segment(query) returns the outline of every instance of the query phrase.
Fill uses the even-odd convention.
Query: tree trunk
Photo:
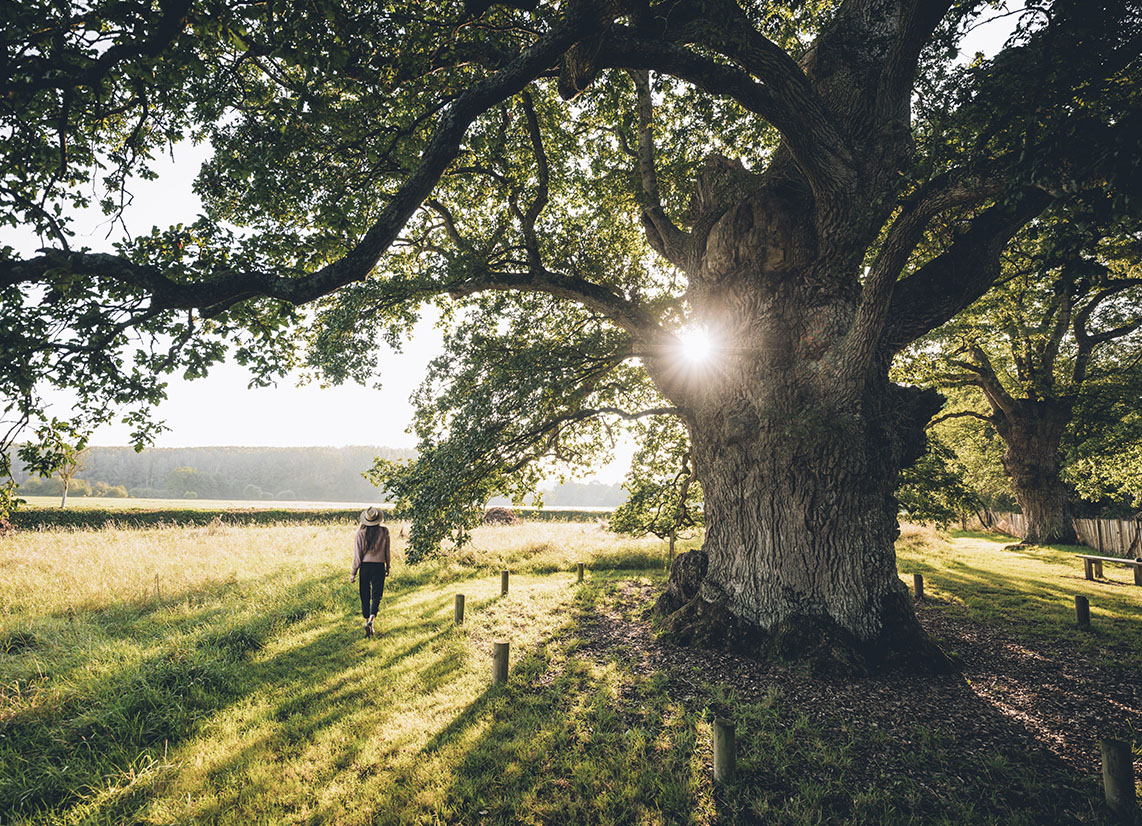
[[[60,508],[62,509],[66,507],[69,484],[68,480],[63,480],[63,488]]]
[[[944,669],[947,661],[924,636],[896,568],[894,541],[898,534],[894,489],[901,456],[901,434],[889,432],[894,422],[927,420],[935,398],[884,384],[877,393],[867,393],[856,407],[842,407],[821,399],[780,410],[772,404],[758,417],[739,402],[691,422],[692,451],[703,490],[707,533],[700,560],[677,566],[658,606],[677,641],[742,648],[806,660],[821,672],[859,673],[905,660],[912,669]]]
[[[824,259],[786,195],[762,190],[726,212],[709,233],[701,268],[692,279],[688,298],[719,341],[709,364],[686,364],[684,353],[665,354],[646,363],[661,390],[677,404],[687,422],[696,475],[703,488],[706,537],[702,550],[679,556],[658,607],[670,634],[680,642],[733,647],[807,660],[822,672],[858,673],[905,660],[912,669],[944,669],[948,662],[922,632],[896,568],[897,507],[894,491],[900,469],[924,452],[924,426],[943,401],[937,393],[894,386],[887,378],[888,356],[877,357],[871,366],[856,366],[846,338],[855,310],[856,277],[843,278]],[[699,208],[744,173],[724,159],[708,169],[698,187]]]
[[[1064,431],[1071,418],[1071,408],[1066,402],[1018,400],[1016,408],[996,420],[996,427],[1006,446],[1003,461],[1005,471],[1011,480],[1016,499],[1025,517],[1027,529],[1022,539],[1029,543],[1072,543],[1076,542],[1069,492],[1062,480],[1060,446]]]

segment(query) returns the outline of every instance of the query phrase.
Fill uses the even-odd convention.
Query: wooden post
[[[1135,788],[1133,773],[1132,752],[1130,743],[1112,739],[1100,739],[1099,743],[1101,755],[1104,790],[1107,805],[1123,824],[1134,824],[1136,815]]]
[[[1127,546],[1124,535],[1123,522],[1121,519],[1116,520],[1119,539],[1119,549],[1117,553],[1125,557],[1127,550]]]
[[[455,594],[454,615],[454,623],[458,625],[463,623],[465,602],[465,594]]]
[[[582,583],[584,579],[584,563],[580,562],[577,565],[577,582]]]
[[[1083,559],[1085,579],[1094,581],[1094,572],[1093,560],[1087,559]]]
[[[736,746],[735,723],[726,719],[719,718],[714,720],[713,731],[713,769],[715,782],[724,784],[732,782],[736,771]]]
[[[1074,597],[1076,617],[1076,625],[1081,630],[1090,630],[1091,625],[1090,618],[1089,601],[1087,597],[1080,595]]]
[[[1142,557],[1139,557],[1135,560],[1138,564],[1134,566],[1134,584],[1137,586],[1142,586]]]
[[[1096,578],[1103,578],[1103,562],[1100,560],[1094,560],[1094,570]]]
[[[914,588],[914,595],[916,600],[920,601],[924,600],[924,589],[923,576],[920,574],[913,574]]]
[[[493,684],[502,684],[507,682],[509,666],[509,641],[495,641],[493,644]]]
[[[501,595],[507,595],[509,590],[509,571],[504,569],[501,573]]]
[[[1102,521],[1099,517],[1095,519],[1097,543],[1097,550],[1100,555],[1104,553],[1103,548],[1103,542]]]

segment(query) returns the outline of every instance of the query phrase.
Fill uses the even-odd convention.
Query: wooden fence
[[[1142,520],[1134,519],[1074,519],[1073,525],[1080,544],[1093,548],[1099,555],[1127,558],[1142,558]],[[1026,536],[1026,521],[1023,514],[1015,513],[991,513],[994,528],[1010,535],[1022,538]]]

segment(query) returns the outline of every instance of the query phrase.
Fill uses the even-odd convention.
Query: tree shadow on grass
[[[250,583],[220,583],[111,607],[72,619],[66,612],[48,618],[36,644],[18,651],[47,671],[46,682],[24,707],[13,705],[0,721],[0,809],[13,817],[71,813],[87,822],[120,822],[148,800],[138,787],[123,793],[106,793],[144,766],[155,767],[170,752],[199,733],[203,725],[249,700],[274,696],[272,721],[276,737],[285,744],[304,744],[348,715],[370,712],[377,687],[345,673],[364,664],[390,671],[438,646],[441,652],[415,671],[415,679],[430,688],[447,680],[460,665],[454,646],[446,646],[448,630],[431,633],[443,624],[429,617],[403,625],[401,631],[419,642],[390,650],[356,638],[356,625],[337,623],[337,615],[351,612],[354,599],[338,575],[302,579],[283,571],[269,576],[256,587],[270,604],[226,609],[251,588]],[[241,748],[218,766],[223,774],[255,753]],[[405,596],[386,599],[386,610],[402,610]],[[296,638],[299,642],[265,655],[265,648]],[[68,652],[67,639],[82,640],[83,652]],[[4,655],[10,668],[20,668],[13,655]]]
[[[447,767],[447,782],[427,804],[399,790],[422,788],[426,775],[414,765],[395,775],[392,788],[369,813],[376,824],[416,820],[464,823],[949,823],[1109,823],[1093,773],[1062,760],[1048,733],[1005,712],[961,678],[892,676],[839,684],[816,683],[792,669],[712,652],[676,649],[645,640],[650,652],[624,648],[631,634],[611,634],[620,644],[593,646],[590,656],[551,660],[539,654],[517,664],[508,687],[486,691],[435,735],[421,752],[419,759]],[[730,715],[738,724],[739,778],[726,789],[712,785],[709,720],[714,713]],[[560,643],[566,647],[598,620],[581,613]]]
[[[1100,823],[1093,782],[1053,755],[1034,731],[1001,713],[963,681],[952,678],[888,678],[837,685],[814,683],[793,670],[711,652],[672,649],[608,607],[607,583],[585,585],[576,610],[517,658],[507,687],[471,689],[472,671],[461,667],[470,645],[450,620],[448,599],[440,598],[436,613],[424,613],[414,594],[387,599],[381,642],[358,640],[355,622],[332,627],[327,614],[298,614],[302,605],[345,587],[339,576],[282,590],[280,618],[251,617],[226,629],[203,627],[153,656],[149,669],[167,657],[177,677],[170,695],[185,702],[193,669],[206,663],[222,669],[222,682],[206,686],[197,717],[171,738],[171,746],[196,735],[198,722],[226,728],[202,767],[187,763],[151,785],[94,802],[78,800],[83,777],[75,778],[54,807],[61,817],[111,823],[141,819],[150,806],[183,806],[173,819],[243,823],[252,813],[296,822],[333,823],[350,807],[356,817],[376,823],[685,823]],[[714,788],[710,775],[709,720],[712,713],[731,714],[738,722],[740,778],[729,788]],[[126,716],[110,727],[129,757],[155,753],[154,745],[135,737]],[[85,695],[102,708],[135,677],[125,668]],[[444,713],[434,711],[446,691],[466,686],[468,700]],[[420,711],[412,730],[401,717]],[[105,760],[100,770],[121,770]]]

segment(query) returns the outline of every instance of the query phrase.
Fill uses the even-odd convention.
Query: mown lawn
[[[954,731],[926,731],[905,719],[891,737],[870,725],[824,726],[776,689],[752,695],[725,681],[716,664],[693,667],[684,693],[675,675],[599,649],[594,623],[605,614],[641,621],[629,594],[661,583],[664,549],[659,543],[618,539],[595,525],[531,525],[478,531],[473,547],[444,563],[395,566],[373,640],[363,639],[347,571],[350,538],[343,529],[305,526],[34,533],[0,541],[0,824],[636,823],[1105,823],[1094,778],[1082,775],[1060,790],[1012,753],[983,766],[959,766]],[[901,569],[923,571],[940,605],[1029,634],[1054,634],[1060,645],[1090,647],[1095,656],[1117,657],[1118,632],[1082,636],[1066,627],[1064,559],[1047,552],[1014,562],[992,541],[964,553],[929,531],[902,540]],[[741,779],[729,788],[715,788],[710,779],[710,722],[713,712],[734,714],[739,726]],[[1139,596],[1099,582],[1096,623],[1138,629]],[[889,747],[910,771],[868,784],[867,756]],[[489,685],[492,640],[512,642],[512,675],[504,688]],[[467,595],[467,622],[452,625],[454,594]],[[592,568],[584,585],[576,584],[572,564],[582,559]],[[509,595],[500,597],[498,570],[513,569]],[[1107,590],[1121,591],[1119,604],[1101,598]]]
[[[1102,580],[1087,581],[1078,554],[1092,551],[1081,546],[1016,546],[1014,538],[958,531],[946,536],[930,529],[906,527],[897,546],[899,565],[910,588],[914,572],[924,575],[926,593],[954,614],[985,625],[1003,628],[1006,635],[1034,644],[1055,646],[1060,650],[1074,650],[1102,665],[1142,668],[1142,587],[1134,586],[1132,569],[1106,562]],[[1087,596],[1090,606],[1092,627],[1089,633],[1076,629],[1074,596]]]

